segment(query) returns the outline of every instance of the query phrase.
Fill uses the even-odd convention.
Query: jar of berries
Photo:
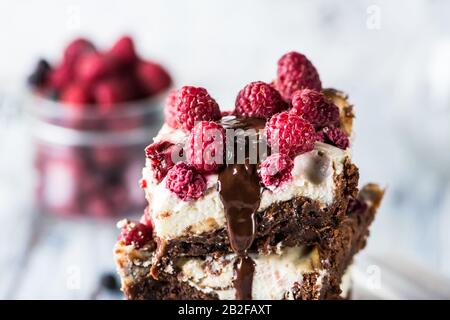
[[[31,92],[27,110],[34,143],[34,153],[36,173],[36,204],[44,212],[66,216],[87,215],[101,217],[115,217],[142,211],[144,202],[138,183],[144,159],[144,149],[162,123],[162,97],[171,84],[171,78],[164,68],[157,63],[140,58],[136,53],[133,42],[130,37],[121,37],[110,50],[100,51],[87,39],[77,39],[68,45],[59,64],[53,66],[44,60],[40,60],[29,78]]]

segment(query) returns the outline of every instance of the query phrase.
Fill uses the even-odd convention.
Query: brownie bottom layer
[[[367,185],[360,193],[358,197],[360,202],[356,205],[351,206],[345,217],[336,228],[325,230],[321,243],[312,249],[317,251],[320,267],[310,272],[303,274],[303,280],[300,285],[295,286],[286,298],[301,300],[318,299],[335,299],[340,297],[341,291],[340,286],[342,277],[346,269],[350,265],[354,255],[365,246],[366,240],[369,233],[368,228],[373,219],[382,197],[383,193],[376,185]],[[158,280],[154,279],[151,274],[154,247],[145,247],[139,250],[128,247],[123,247],[119,243],[116,247],[115,255],[118,269],[122,279],[122,288],[127,299],[219,299],[218,295],[213,292],[205,292],[179,279],[177,275],[180,270],[160,270]]]

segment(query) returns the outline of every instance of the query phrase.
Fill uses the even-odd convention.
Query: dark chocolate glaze
[[[247,157],[244,162],[240,164],[235,161],[230,161],[223,170],[219,173],[218,186],[219,195],[224,207],[228,233],[231,246],[234,252],[238,255],[235,265],[234,285],[236,290],[236,299],[241,300],[247,300],[252,298],[252,285],[255,266],[254,262],[248,255],[248,250],[253,243],[256,231],[256,225],[255,214],[260,204],[261,190],[257,171],[258,163],[251,163]],[[264,120],[251,118],[244,118],[224,117],[221,122],[225,129],[260,129],[264,128]],[[249,139],[245,138],[241,139],[238,135],[234,144],[239,148],[244,147],[247,151]],[[242,142],[246,146],[239,146]]]
[[[226,116],[221,119],[221,123],[224,128],[227,129],[254,129],[258,130],[259,129],[263,129],[265,126],[265,121],[264,119],[254,118],[238,118],[234,116]]]

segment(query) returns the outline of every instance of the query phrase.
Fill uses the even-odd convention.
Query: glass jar
[[[136,214],[142,211],[145,205],[144,196],[138,185],[145,159],[143,150],[151,141],[162,123],[162,95],[145,100],[117,105],[106,108],[95,106],[71,106],[32,94],[27,105],[27,109],[33,141],[34,162],[36,175],[35,196],[36,205],[40,211],[61,216],[77,216],[116,217]]]

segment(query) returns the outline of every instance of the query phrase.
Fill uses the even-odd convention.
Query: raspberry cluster
[[[322,87],[319,75],[313,64],[302,54],[295,52],[289,52],[281,57],[278,62],[277,79],[272,83],[282,96],[290,105],[288,110],[274,115],[267,121],[266,126],[267,141],[274,150],[292,157],[313,149],[315,141],[321,141],[346,150],[350,144],[349,138],[341,128],[340,117],[340,110],[322,91]]]
[[[290,51],[279,59],[276,80],[269,84],[261,81],[251,82],[238,92],[235,102],[235,109],[231,112],[221,112],[217,103],[204,88],[186,86],[170,94],[167,100],[165,110],[166,123],[172,127],[189,133],[186,145],[186,154],[189,165],[184,163],[169,170],[167,180],[167,187],[182,199],[194,199],[202,195],[204,184],[203,174],[218,172],[222,166],[217,160],[223,160],[225,142],[224,138],[225,134],[223,127],[217,122],[220,118],[231,115],[240,118],[256,118],[266,120],[265,131],[271,155],[260,164],[259,171],[261,182],[265,187],[276,188],[292,178],[291,173],[294,165],[293,158],[298,155],[313,150],[316,141],[321,141],[346,150],[349,146],[349,138],[341,128],[339,107],[323,94],[319,75],[313,64],[302,54]],[[166,167],[162,165],[162,172]]]
[[[127,106],[124,102],[146,98],[161,92],[171,84],[170,76],[163,68],[154,62],[143,59],[136,52],[133,41],[129,36],[123,36],[111,48],[101,50],[88,40],[80,38],[73,41],[66,47],[60,60],[53,65],[41,58],[28,80],[34,94],[63,103],[56,104],[63,109],[58,115],[57,125],[77,130],[76,137],[80,137],[77,131],[101,133],[103,139],[85,141],[84,137],[79,145],[68,144],[40,143],[36,145],[37,181],[36,202],[41,209],[54,214],[67,216],[85,214],[98,217],[117,216],[144,208],[144,200],[136,186],[144,143],[125,141],[114,141],[102,133],[113,133],[119,135],[123,132],[138,128],[147,128],[154,124],[156,119],[151,111],[145,109],[149,103],[142,103],[143,109],[138,112],[125,110]],[[163,163],[160,175],[163,176],[172,164],[167,164]],[[54,114],[49,117],[41,117],[42,121],[54,122]],[[42,107],[48,107],[46,102]]]
[[[172,81],[170,76],[162,66],[152,61],[146,60],[138,56],[132,39],[128,36],[123,36],[108,50],[100,51],[89,40],[81,38],[76,39],[69,44],[64,51],[62,61],[52,67],[46,60],[41,59],[28,79],[31,86],[39,93],[51,98],[55,98],[66,103],[67,105],[80,107],[92,104],[98,106],[109,106],[123,102],[146,98],[159,93],[169,87]]]

